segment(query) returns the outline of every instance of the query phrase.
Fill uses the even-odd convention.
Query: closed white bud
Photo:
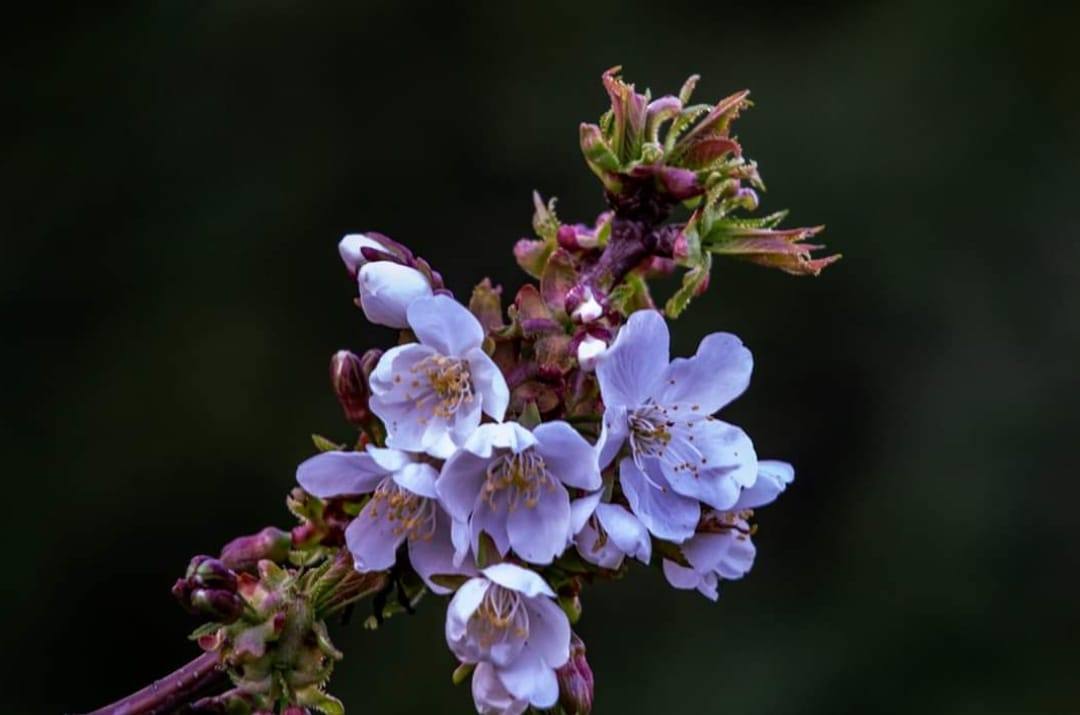
[[[600,303],[596,300],[591,290],[586,289],[585,298],[572,312],[572,317],[575,322],[583,324],[591,323],[603,315],[603,308]]]
[[[342,260],[352,275],[356,274],[360,267],[367,263],[367,259],[363,256],[362,249],[367,248],[386,252],[386,247],[376,240],[362,234],[346,234],[337,245]]]
[[[357,276],[361,306],[367,319],[373,323],[395,328],[408,328],[407,309],[414,300],[432,295],[432,289],[426,277],[419,270],[388,261],[376,261],[362,265]]]
[[[585,371],[592,371],[595,367],[598,360],[607,348],[607,343],[603,340],[590,335],[586,335],[579,344],[577,350],[577,357],[580,368]]]

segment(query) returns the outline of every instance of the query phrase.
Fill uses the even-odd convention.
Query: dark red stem
[[[167,715],[189,704],[213,688],[224,684],[226,676],[220,667],[217,653],[204,653],[179,669],[131,695],[116,702],[87,714],[88,715]]]
[[[665,258],[673,258],[677,240],[683,228],[683,224],[672,224],[657,226],[651,222],[651,218],[625,218],[616,214],[612,221],[610,239],[599,259],[581,275],[573,288],[569,291],[567,303],[570,310],[583,300],[587,300],[587,290],[597,297],[605,295],[631,271],[648,258],[654,256]]]

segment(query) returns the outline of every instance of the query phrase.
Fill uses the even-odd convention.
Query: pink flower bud
[[[242,600],[235,592],[213,589],[196,589],[191,593],[190,602],[191,610],[214,619],[223,623],[231,623],[237,620],[243,612],[244,604]]]
[[[330,367],[330,378],[336,396],[348,421],[358,425],[364,423],[370,415],[368,408],[369,391],[367,377],[371,370],[364,371],[364,359],[347,350],[340,350],[332,356]]]
[[[254,571],[259,561],[266,559],[275,562],[285,561],[292,546],[292,539],[290,533],[274,527],[268,527],[255,534],[237,538],[227,544],[222,550],[220,560],[226,566],[235,571]]]
[[[587,715],[591,712],[594,696],[594,680],[592,671],[586,659],[584,642],[575,634],[571,633],[570,659],[556,671],[559,688],[559,703],[565,711],[571,715]]]
[[[229,591],[235,591],[237,586],[236,574],[224,565],[220,560],[208,557],[197,557],[189,567],[188,577],[196,587],[219,589]]]

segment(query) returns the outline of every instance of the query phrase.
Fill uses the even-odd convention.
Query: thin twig
[[[216,653],[204,653],[179,669],[136,692],[114,703],[87,714],[88,715],[166,715],[184,706],[213,688],[224,684],[226,677],[221,667]]]

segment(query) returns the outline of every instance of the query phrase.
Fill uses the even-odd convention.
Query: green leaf
[[[577,624],[582,614],[582,608],[580,599],[574,596],[566,596],[560,595],[558,599],[558,604],[565,613],[572,626]]]
[[[684,567],[692,568],[679,546],[671,542],[657,539],[653,539],[653,553]],[[658,562],[663,560],[653,559]]]
[[[677,318],[686,308],[694,297],[700,294],[706,286],[711,271],[712,259],[711,255],[707,253],[702,256],[700,264],[693,267],[684,273],[681,286],[665,305],[665,314],[671,318]]]
[[[521,239],[515,243],[513,250],[516,261],[523,270],[531,276],[537,279],[541,278],[549,257],[558,246],[554,239],[542,240]]]
[[[318,434],[312,434],[311,438],[314,445],[319,451],[323,453],[333,451],[339,451],[344,449],[345,445],[343,444],[338,444],[323,436]]]
[[[430,576],[431,581],[440,586],[455,591],[470,578],[460,574],[434,574]]]
[[[624,315],[628,316],[637,310],[654,308],[654,304],[650,294],[648,284],[639,273],[630,273],[609,295],[609,304]]]
[[[670,155],[673,148],[680,135],[685,131],[700,117],[710,110],[711,106],[707,104],[699,104],[685,107],[679,115],[674,120],[668,129],[665,135],[664,146],[665,155]]]
[[[315,709],[327,715],[345,715],[345,708],[341,701],[323,691],[316,684],[295,691],[298,705]]]
[[[686,105],[689,101],[695,88],[697,83],[700,79],[700,75],[694,74],[689,77],[684,83],[680,91],[678,96],[683,105]]]
[[[475,664],[469,663],[461,663],[453,672],[452,677],[452,681],[455,686],[459,685],[465,681],[472,673],[475,668]]]
[[[541,422],[541,416],[535,401],[529,401],[526,405],[518,419],[517,422],[527,429],[531,430]]]
[[[479,569],[483,569],[499,560],[500,556],[498,549],[490,535],[486,533],[481,533],[478,540],[478,547],[476,557],[476,564]]]
[[[538,237],[546,241],[554,241],[560,225],[555,209],[557,199],[552,196],[545,205],[539,192],[533,191],[534,212],[532,220],[532,224],[534,231]]]

